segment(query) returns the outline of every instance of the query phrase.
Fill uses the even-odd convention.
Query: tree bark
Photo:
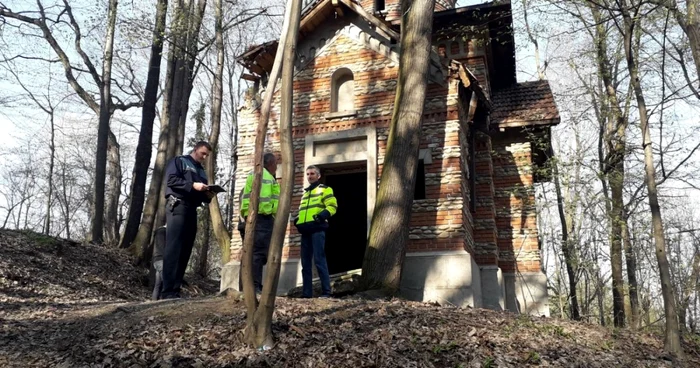
[[[105,189],[108,143],[108,138],[110,130],[110,121],[112,112],[111,95],[111,72],[112,66],[114,37],[116,24],[117,0],[110,0],[109,5],[107,27],[107,33],[105,40],[103,59],[103,68],[101,81],[100,98],[99,119],[97,137],[97,145],[95,171],[95,183],[93,189],[93,198],[94,210],[91,227],[90,238],[92,242],[99,243],[103,242],[104,226],[104,210],[105,200],[104,195]]]
[[[255,314],[258,307],[258,302],[255,295],[252,271],[253,247],[256,222],[259,205],[259,197],[261,186],[263,168],[262,164],[264,145],[275,87],[282,68],[282,58],[286,37],[282,37],[288,33],[292,7],[296,0],[287,2],[285,13],[285,17],[282,27],[281,37],[269,76],[264,100],[261,107],[256,134],[254,150],[254,161],[252,186],[250,195],[249,210],[246,222],[245,234],[241,256],[241,270],[242,282],[247,313],[246,320],[245,340],[253,346],[257,345],[256,339],[257,335]]]
[[[66,171],[66,165],[64,162],[61,166],[61,175],[63,198],[63,205],[65,209],[64,212],[64,223],[66,234],[66,239],[71,239],[70,226],[70,211],[68,193],[67,194],[68,183]]]
[[[294,153],[292,141],[293,81],[297,39],[300,23],[302,0],[293,0],[287,3],[285,24],[283,26],[282,37],[275,59],[275,64],[280,64],[280,55],[282,55],[281,103],[279,129],[282,160],[281,170],[282,174],[281,190],[278,208],[273,227],[273,231],[268,258],[268,268],[263,285],[261,303],[256,309],[251,322],[250,319],[246,329],[247,341],[254,346],[264,350],[274,346],[271,326],[275,303],[275,297],[278,285],[281,266],[282,250],[287,227],[289,223],[289,216],[294,180]],[[249,294],[252,290],[252,273],[249,272],[247,286],[243,290]],[[273,95],[274,89],[269,89],[266,94],[266,100]],[[259,195],[251,195],[251,208],[257,208],[257,203],[253,206],[252,199]],[[262,152],[256,152],[256,160],[262,159]],[[256,145],[256,149],[262,150],[263,145]],[[247,227],[246,229],[246,242],[249,238]],[[248,315],[252,315],[249,308]]]
[[[608,36],[604,21],[599,9],[596,4],[589,4],[595,23],[594,43],[596,52],[597,67],[603,83],[605,104],[608,108],[601,117],[606,123],[603,137],[607,153],[602,163],[603,178],[607,179],[610,190],[610,204],[605,206],[610,224],[610,250],[612,281],[613,305],[613,322],[616,327],[625,327],[624,291],[623,270],[622,266],[623,210],[624,205],[623,196],[623,188],[625,171],[624,162],[626,155],[626,132],[628,121],[626,117],[622,112],[617,94],[617,87],[613,80],[612,69],[609,61],[607,40]]]
[[[50,118],[50,143],[49,147],[50,151],[50,156],[48,178],[48,191],[46,205],[46,215],[43,230],[44,235],[50,235],[51,221],[51,211],[53,196],[53,177],[54,173],[55,153],[55,129],[54,112],[52,108],[49,118]]]
[[[622,220],[622,226],[623,244],[627,270],[630,305],[630,311],[631,313],[629,325],[634,328],[639,328],[639,300],[638,283],[636,275],[637,265],[637,258],[633,246],[628,225],[628,214],[624,212],[624,216]]]
[[[401,50],[397,88],[384,163],[373,216],[370,228],[369,240],[362,267],[362,283],[364,289],[381,289],[394,294],[399,288],[408,239],[417,165],[424,104],[428,80],[433,18],[435,0],[406,0],[402,3],[401,38],[400,44]]]
[[[133,171],[128,207],[127,222],[120,243],[120,248],[129,248],[136,237],[143,212],[144,206],[146,185],[152,152],[153,126],[156,115],[156,107],[158,96],[158,89],[162,57],[163,43],[167,13],[168,0],[158,0],[156,14],[155,27],[153,35],[147,80],[144,95],[144,105],[142,111],[142,118]]]
[[[664,304],[665,328],[664,350],[678,357],[683,357],[683,350],[681,346],[677,312],[668,259],[666,253],[666,241],[664,236],[663,223],[658,197],[651,137],[646,103],[637,67],[637,62],[633,48],[633,35],[638,20],[630,14],[626,0],[622,0],[621,9],[624,25],[623,29],[624,47],[628,70],[630,74],[630,82],[633,86],[638,108],[643,141],[642,146],[644,150],[645,179],[648,193],[648,200],[652,218],[652,236],[654,240],[657,261],[660,275],[662,292]]]
[[[105,226],[106,242],[114,245],[118,244],[119,238],[119,221],[118,217],[119,201],[121,194],[121,184],[122,178],[120,158],[120,147],[115,136],[110,129],[108,139],[108,173],[109,181],[107,191],[108,195],[107,208],[105,215]]]
[[[216,164],[219,150],[218,146],[221,123],[223,88],[223,79],[225,56],[223,28],[223,11],[222,0],[217,0],[215,7],[215,25],[216,39],[215,43],[217,50],[217,62],[214,77],[214,81],[212,89],[211,132],[209,138],[209,142],[213,149],[207,161],[206,166],[207,173],[211,177],[210,182],[214,183],[216,171]],[[212,229],[222,254],[222,264],[228,263],[230,259],[230,246],[231,236],[225,225],[217,197],[214,197],[209,205]]]
[[[176,55],[177,59],[175,66],[175,75],[169,119],[170,128],[168,142],[168,148],[166,161],[182,153],[187,115],[189,108],[189,100],[192,89],[192,82],[194,78],[194,67],[198,50],[199,33],[206,6],[206,0],[198,0],[196,13],[195,11],[194,0],[189,0],[188,5],[180,9],[185,9],[183,15],[186,22],[186,31],[179,36],[180,42],[173,46],[181,48]],[[165,221],[164,205],[159,207],[156,217],[156,227],[162,226]],[[160,197],[165,198],[165,183],[162,184]]]
[[[688,38],[693,57],[697,75],[700,75],[700,0],[686,0],[685,4],[686,11],[685,15],[678,7],[678,0],[667,0],[664,3],[667,8],[672,11],[678,23]]]
[[[210,224],[211,226],[210,216],[203,210],[199,220],[200,229],[198,231],[198,236],[200,240],[198,256],[197,262],[195,266],[195,273],[206,279],[208,275],[208,257],[210,245]]]
[[[576,250],[570,238],[570,231],[572,228],[571,220],[566,219],[572,216],[566,216],[564,204],[565,200],[562,194],[557,160],[552,160],[553,177],[557,199],[557,206],[561,224],[562,234],[562,250],[565,260],[567,276],[569,283],[569,310],[571,315],[571,319],[576,320],[581,320],[579,307],[577,290],[578,276],[578,261],[576,255]]]
[[[185,5],[182,0],[174,2],[173,19],[170,27],[175,29],[170,47],[163,99],[163,113],[161,117],[161,128],[157,154],[142,220],[136,237],[130,249],[132,254],[137,255],[140,264],[144,265],[148,264],[151,256],[150,240],[154,228],[164,225],[165,219],[164,207],[161,203],[165,194],[164,170],[168,160],[177,154],[180,124],[184,124],[183,111],[186,115],[189,92],[184,90],[187,85],[186,80],[192,78],[188,73],[192,71],[192,67],[186,68],[188,59],[194,66],[194,60],[198,51],[197,45],[199,29],[206,4],[205,0],[199,0],[199,11],[197,15],[191,16],[191,0]],[[190,31],[195,33],[188,38]],[[195,43],[188,45],[188,40]]]

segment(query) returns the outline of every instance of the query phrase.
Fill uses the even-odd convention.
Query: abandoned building
[[[410,300],[448,302],[455,305],[507,310],[548,316],[546,277],[542,269],[536,222],[534,184],[549,179],[544,163],[551,154],[550,128],[559,122],[559,115],[547,81],[517,83],[511,8],[510,2],[498,2],[455,8],[455,0],[438,0],[435,10],[430,74],[422,128],[420,154],[411,220],[410,237],[401,284],[401,293]],[[293,134],[295,154],[293,217],[305,186],[304,167],[313,164],[322,168],[322,181],[333,188],[340,206],[337,215],[331,218],[326,240],[327,259],[331,275],[361,268],[369,226],[382,169],[398,74],[400,26],[399,0],[313,0],[305,5],[302,15],[294,77]],[[253,95],[239,113],[239,164],[236,188],[243,188],[246,173],[251,172],[259,103]],[[284,247],[279,294],[301,284],[300,236],[290,222]],[[276,40],[251,48],[237,59],[247,68],[245,78],[264,86],[276,52]],[[221,288],[237,288],[241,241],[237,231],[232,237],[232,261],[223,268]],[[278,150],[279,93],[274,99],[266,148]]]

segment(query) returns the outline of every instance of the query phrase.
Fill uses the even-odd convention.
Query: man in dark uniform
[[[203,203],[209,203],[215,194],[208,189],[208,181],[202,164],[212,151],[209,143],[200,140],[190,154],[176,157],[169,162],[165,170],[166,190],[166,244],[163,259],[163,283],[161,299],[179,298],[181,285],[192,250],[197,230],[197,207]]]

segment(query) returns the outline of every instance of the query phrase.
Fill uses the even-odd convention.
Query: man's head
[[[193,159],[201,164],[205,163],[204,162],[211,153],[212,149],[211,145],[205,141],[200,141],[195,144],[194,148],[191,153]]]
[[[320,171],[318,167],[314,165],[311,165],[306,168],[306,177],[310,185],[318,181],[321,177]]]
[[[277,158],[275,154],[270,152],[264,154],[263,159],[263,167],[274,176],[276,176],[277,164]]]

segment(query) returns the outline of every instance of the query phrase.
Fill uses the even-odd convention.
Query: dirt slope
[[[245,347],[240,340],[240,331],[244,325],[244,304],[221,297],[197,297],[180,301],[146,302],[148,290],[142,286],[140,271],[129,265],[128,259],[113,249],[64,242],[59,256],[57,241],[30,234],[0,231],[0,367],[52,366],[165,367],[511,367],[538,366],[575,367],[657,367],[700,366],[696,345],[687,345],[688,360],[673,362],[664,358],[661,351],[662,343],[657,336],[624,330],[614,331],[597,326],[476,309],[464,309],[395,300],[371,301],[356,299],[307,300],[279,298],[273,328],[278,343],[274,349],[262,352]]]

